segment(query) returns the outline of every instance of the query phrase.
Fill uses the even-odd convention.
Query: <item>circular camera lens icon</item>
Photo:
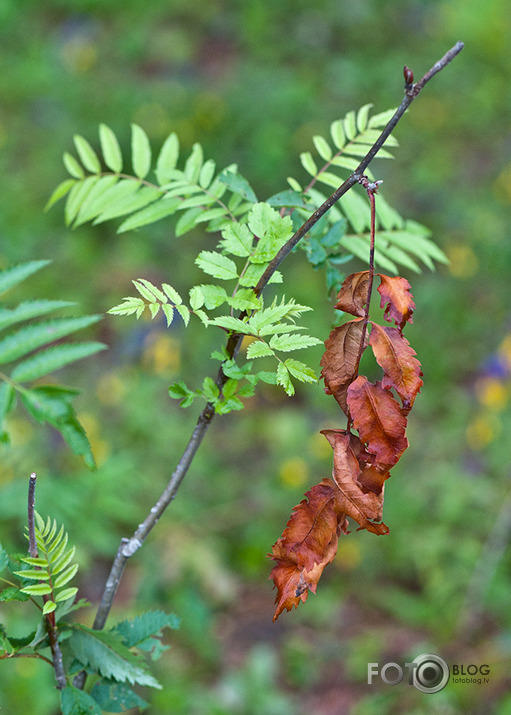
[[[432,654],[424,654],[415,658],[413,662],[416,666],[413,671],[412,681],[415,688],[424,693],[434,693],[438,692],[444,688],[449,680],[449,668],[446,662],[439,656]]]

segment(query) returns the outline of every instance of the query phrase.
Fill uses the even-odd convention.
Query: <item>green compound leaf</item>
[[[290,376],[289,370],[285,364],[281,362],[278,366],[277,371],[277,375],[276,380],[277,384],[282,386],[288,396],[293,396],[295,393],[295,389],[291,381]]]
[[[103,679],[95,683],[91,691],[91,695],[99,706],[102,708],[101,712],[116,713],[120,713],[135,708],[139,708],[143,710],[148,707],[148,703],[138,696],[129,686],[124,683],[119,683],[113,680]]]
[[[150,171],[151,165],[151,150],[149,140],[144,130],[138,125],[133,122],[131,126],[132,132],[132,164],[135,175],[140,179],[144,179]]]
[[[238,275],[237,267],[233,260],[217,252],[211,251],[202,251],[197,258],[195,262],[204,272],[220,280],[229,280],[236,279]]]
[[[180,198],[163,198],[136,212],[120,224],[117,233],[121,233],[155,223],[160,220],[169,216],[174,215],[179,208],[182,202]]]
[[[233,223],[228,225],[222,232],[223,239],[220,243],[223,249],[232,254],[239,257],[248,257],[252,251],[253,236],[246,225],[237,223]]]
[[[302,362],[289,358],[284,361],[284,363],[292,376],[302,382],[317,382],[318,378],[313,369]]]
[[[271,356],[275,354],[273,350],[263,341],[254,341],[248,346],[247,351],[247,359],[253,359],[261,357]]]
[[[115,134],[110,127],[105,124],[100,124],[99,131],[100,142],[105,163],[107,167],[116,173],[120,173],[122,170],[122,155],[119,143]]]

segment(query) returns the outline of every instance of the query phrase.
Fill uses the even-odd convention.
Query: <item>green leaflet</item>
[[[102,151],[106,166],[116,173],[120,173],[122,170],[123,161],[120,146],[116,136],[112,130],[106,124],[100,124],[99,130],[99,134]]]
[[[127,682],[160,689],[161,687],[157,681],[148,671],[144,661],[138,656],[132,653],[124,643],[123,636],[113,631],[101,631],[90,629],[74,623],[72,635],[65,641],[66,646],[80,663],[85,667],[90,667],[104,677],[114,679],[119,682]]]
[[[92,173],[96,174],[101,171],[101,165],[97,155],[88,141],[83,137],[79,135],[73,136],[74,143],[80,159],[85,168]]]
[[[140,179],[144,179],[150,171],[151,165],[151,150],[148,137],[143,129],[138,125],[134,123],[131,125],[132,133],[132,163],[134,174]]]
[[[49,348],[40,352],[16,365],[11,374],[11,379],[21,382],[31,381],[53,372],[69,364],[94,354],[102,350],[106,349],[106,345],[96,342],[85,342],[83,343],[65,344]]]
[[[10,309],[4,308],[0,308],[0,330],[4,329],[20,322],[45,315],[49,313],[64,307],[69,307],[76,304],[68,301],[50,300],[30,300],[19,304],[16,308]]]
[[[164,142],[157,159],[156,169],[155,171],[158,184],[161,186],[169,182],[172,176],[172,170],[175,169],[179,155],[179,141],[177,136],[175,133],[171,133]]]
[[[237,267],[233,260],[217,252],[211,251],[202,251],[194,262],[206,273],[221,280],[232,280],[238,277]]]
[[[92,696],[82,690],[69,685],[60,692],[60,702],[62,715],[103,715],[103,710],[99,702]]]
[[[0,364],[7,363],[17,359],[37,348],[95,323],[102,317],[94,315],[75,318],[63,318],[44,321],[21,328],[15,332],[9,334],[0,341]]]
[[[0,295],[6,292],[23,281],[31,275],[50,263],[52,261],[46,260],[37,260],[15,265],[0,272]]]

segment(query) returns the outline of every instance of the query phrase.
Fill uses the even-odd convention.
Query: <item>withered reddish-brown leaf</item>
[[[381,469],[387,469],[396,463],[408,445],[405,432],[407,421],[398,403],[392,396],[390,392],[382,387],[380,383],[371,383],[363,376],[359,376],[348,388],[347,400],[354,426],[358,430],[361,441],[366,444],[369,452],[375,455],[375,465]]]
[[[385,375],[381,386],[387,389],[394,388],[403,401],[403,406],[409,411],[423,383],[422,378],[421,365],[408,341],[397,328],[383,327],[371,322],[371,332],[369,342],[378,363],[384,371]]]
[[[337,489],[331,480],[325,479],[305,493],[307,498],[303,500],[294,508],[287,526],[282,535],[273,546],[271,557],[278,562],[272,570],[271,576],[277,589],[276,601],[277,606],[273,620],[277,619],[284,609],[290,610],[298,605],[299,601],[305,602],[309,590],[315,593],[318,581],[326,565],[332,561],[337,551],[338,540],[342,530],[347,531],[347,522],[345,514],[341,511],[337,499]]]
[[[401,330],[402,330],[406,322],[413,323],[412,314],[415,308],[413,297],[410,291],[411,287],[408,281],[401,277],[390,277],[383,274],[378,274],[381,280],[381,284],[378,288],[381,298],[380,307],[385,308],[384,315],[385,319],[389,321],[394,320]]]
[[[326,349],[320,361],[322,368],[321,376],[324,380],[327,390],[334,396],[344,413],[348,416],[346,395],[348,386],[356,377],[358,366],[358,360],[363,329],[363,320],[358,318],[342,325],[332,330],[329,337],[325,342]]]
[[[357,522],[360,527],[376,534],[385,534],[389,531],[387,525],[373,523],[374,520],[381,521],[383,501],[383,494],[377,495],[374,490],[368,491],[359,480],[362,472],[358,461],[350,444],[350,435],[342,430],[322,430],[334,450],[334,460],[333,479],[340,492],[339,499],[340,506],[347,516]]]
[[[336,309],[344,311],[356,316],[365,317],[365,307],[367,302],[369,282],[369,271],[364,271],[351,274],[344,281],[337,298]]]

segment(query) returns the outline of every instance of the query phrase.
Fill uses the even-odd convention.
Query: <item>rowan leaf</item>
[[[348,276],[343,283],[340,291],[337,297],[337,302],[335,306],[336,309],[352,314],[350,315],[365,317],[365,307],[367,302],[369,282],[369,271],[361,271],[363,272],[354,273]]]
[[[421,366],[415,352],[399,329],[391,327],[383,327],[371,322],[371,331],[369,342],[378,363],[384,371],[385,375],[381,386],[386,389],[394,388],[399,395],[403,402],[403,407],[408,410],[412,407],[414,401],[423,384]]]
[[[211,251],[201,251],[195,262],[204,272],[212,276],[221,280],[229,280],[237,278],[238,276],[236,265],[233,260],[217,252]]]
[[[332,561],[337,551],[338,540],[342,531],[346,532],[347,524],[345,515],[339,508],[336,496],[338,490],[331,480],[325,479],[305,493],[305,498],[293,510],[285,530],[282,535],[273,546],[271,556],[277,563],[272,570],[271,576],[277,589],[276,603],[277,607],[273,618],[274,622],[285,608],[288,611],[307,599],[309,590],[315,593],[319,579],[326,565]]]
[[[392,396],[389,391],[383,388],[380,383],[370,383],[365,376],[359,376],[349,386],[347,392],[347,402],[354,426],[358,430],[361,441],[366,445],[369,452],[375,455],[376,466],[389,468],[397,462],[408,445],[405,433],[407,421],[398,403]]]
[[[347,391],[349,386],[356,377],[358,366],[358,360],[363,330],[363,321],[360,317],[333,329],[325,343],[326,349],[320,361],[322,368],[321,377],[324,381],[328,394],[332,394],[345,414],[348,415]]]
[[[381,285],[377,289],[381,297],[380,307],[385,308],[384,316],[390,323],[393,319],[397,326],[402,330],[406,322],[413,323],[412,314],[415,308],[413,297],[410,291],[411,287],[408,281],[401,277],[390,277],[383,274],[379,274],[381,281]]]
[[[133,122],[131,126],[132,132],[131,142],[132,152],[132,164],[135,175],[140,179],[144,179],[150,171],[151,165],[151,150],[149,140],[144,130],[138,125]]]
[[[348,517],[356,521],[361,529],[365,529],[376,534],[386,534],[389,530],[384,523],[373,523],[374,520],[380,521],[382,516],[383,494],[377,495],[372,491],[365,490],[359,480],[362,471],[359,463],[351,447],[350,435],[342,430],[331,430],[321,430],[334,450],[334,458],[333,479],[340,492],[338,496],[339,505]]]
[[[116,173],[120,173],[122,169],[122,155],[118,140],[111,128],[104,124],[100,124],[99,130],[100,142],[106,166]]]

